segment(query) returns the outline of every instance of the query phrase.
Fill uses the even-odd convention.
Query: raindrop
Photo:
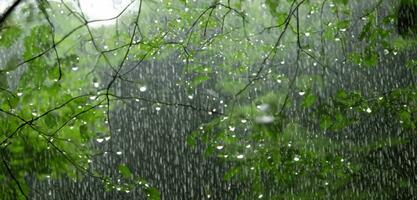
[[[295,156],[293,160],[297,162],[298,160],[299,162],[300,158],[299,156]]]
[[[148,89],[147,88],[146,86],[142,86],[139,88],[140,92],[144,92]]]
[[[93,86],[96,88],[98,88],[100,84],[97,82],[93,82]]]
[[[263,104],[255,106],[258,108],[256,109],[260,109],[259,110],[264,112],[268,110],[269,106],[268,104]]]
[[[274,117],[269,115],[264,115],[262,116],[256,117],[255,120],[257,123],[264,124],[272,123],[274,121]]]

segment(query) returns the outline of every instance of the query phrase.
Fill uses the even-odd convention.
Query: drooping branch
[[[45,49],[41,52],[27,59],[22,62],[21,62],[16,66],[18,67],[30,62],[31,62],[45,55],[50,51],[54,49],[54,47],[56,47],[65,41],[66,39],[79,30],[83,28],[89,24],[94,23],[100,22],[109,21],[119,18],[122,14],[126,12],[126,11],[131,5],[134,1],[133,1],[127,5],[122,11],[115,16],[110,18],[105,19],[101,19],[86,21],[78,26],[74,28],[63,36],[62,37],[60,40],[55,41],[53,45]],[[1,22],[0,25],[1,27]]]
[[[139,0],[139,6],[136,17],[134,23],[135,24],[133,30],[132,34],[130,38],[130,42],[121,62],[120,63],[117,70],[114,73],[113,77],[110,81],[107,86],[105,96],[106,94],[107,109],[107,113],[106,111],[107,116],[108,126],[110,134],[112,133],[110,113],[110,90],[112,86],[115,82],[119,75],[129,55],[132,45],[133,47],[135,35],[138,29],[140,28],[138,22],[139,24],[139,20],[142,10],[142,8],[143,0]]]
[[[38,6],[48,23],[50,27],[51,31],[52,48],[53,48],[58,66],[59,72],[58,79],[57,79],[58,81],[61,80],[62,76],[62,69],[60,57],[58,53],[58,51],[55,44],[56,44],[55,33],[55,27],[50,18],[49,14],[47,13],[46,6],[48,6],[46,1],[37,0]]]
[[[284,35],[288,28],[291,21],[291,19],[294,14],[305,1],[305,0],[302,1],[297,4],[295,3],[298,1],[294,0],[292,4],[289,12],[284,22],[284,26],[282,31],[279,36],[274,45],[267,55],[263,60],[260,67],[253,78],[249,80],[247,84],[233,96],[235,98],[242,94],[245,91],[256,81],[257,81],[263,78],[262,73],[264,70],[268,60],[272,60],[276,54],[276,51]],[[282,26],[281,24],[278,26]]]
[[[22,1],[23,0],[18,0],[14,1],[10,7],[8,7],[4,13],[0,15],[0,27],[2,27],[6,20],[13,12]]]
[[[16,184],[17,185],[20,192],[24,197],[26,200],[29,199],[27,195],[24,192],[22,187],[20,183],[14,175],[10,167],[7,162],[4,158],[3,156],[2,161],[8,173],[12,179]]]

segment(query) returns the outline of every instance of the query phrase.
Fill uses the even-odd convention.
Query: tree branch
[[[10,7],[6,9],[6,10],[0,17],[0,28],[3,25],[6,20],[11,14],[15,9],[22,1],[23,0],[16,0]]]
[[[3,164],[4,164],[6,168],[8,173],[13,180],[16,184],[17,185],[20,192],[25,198],[27,200],[28,198],[28,197],[24,192],[22,187],[20,183],[17,179],[13,174],[10,167],[9,166],[7,162],[4,158],[4,157],[2,158]]]

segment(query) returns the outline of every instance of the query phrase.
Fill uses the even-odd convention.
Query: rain
[[[369,0],[216,0],[210,1],[188,0],[7,0],[0,3],[0,199],[101,199],[356,199],[414,199],[417,194],[417,81],[417,0]]]

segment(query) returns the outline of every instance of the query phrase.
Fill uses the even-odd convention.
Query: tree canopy
[[[114,128],[117,110],[128,109],[129,103],[144,102],[157,112],[166,107],[179,107],[204,114],[207,120],[186,138],[189,148],[203,148],[208,157],[227,163],[228,171],[224,176],[224,181],[240,182],[244,192],[238,195],[238,199],[409,199],[416,195],[416,155],[417,97],[416,82],[417,62],[416,57],[417,3],[413,0],[392,1],[378,0],[223,0],[206,1],[186,0],[133,0],[120,7],[117,15],[104,19],[92,19],[78,1],[62,0],[15,0],[0,14],[0,151],[1,155],[0,176],[0,193],[4,199],[32,199],[41,194],[31,188],[32,183],[66,178],[76,182],[91,176],[108,191],[128,193],[139,192],[144,198],[161,199],[161,193],[155,185],[158,180],[151,177],[141,177],[131,164],[120,162],[116,169],[106,170],[95,160],[108,154],[118,156],[123,154],[112,145],[112,139],[123,133]],[[151,78],[137,78],[130,75],[151,63],[173,63],[173,68],[169,69],[153,65],[160,74],[171,69],[181,75],[165,78],[175,81],[178,92],[183,97],[181,102],[167,96],[145,95],[153,85],[158,83]],[[122,83],[139,91],[129,94],[122,93]],[[109,143],[104,149],[97,144]],[[162,90],[172,88],[162,85]]]

